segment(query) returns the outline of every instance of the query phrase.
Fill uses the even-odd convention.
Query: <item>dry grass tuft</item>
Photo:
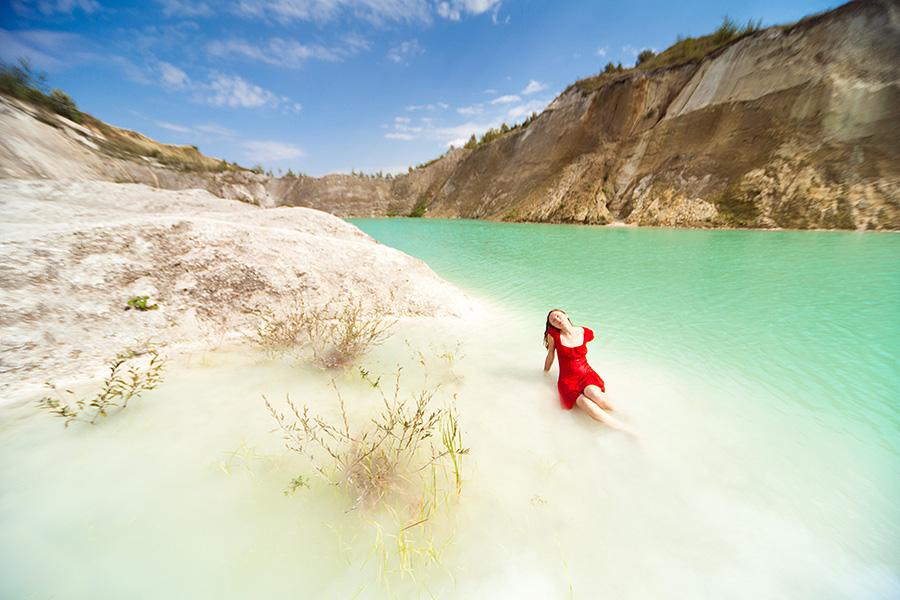
[[[360,301],[351,298],[343,303],[333,299],[321,306],[311,306],[300,300],[278,311],[267,308],[249,311],[258,318],[250,340],[263,348],[269,356],[288,355],[309,359],[318,369],[344,368],[365,355],[371,348],[386,341],[391,335],[390,329],[397,321],[378,307],[367,307]]]
[[[288,448],[304,457],[313,475],[346,493],[349,503],[348,512],[358,509],[373,519],[363,518],[377,527],[377,541],[370,555],[378,555],[386,574],[397,570],[391,566],[397,559],[399,571],[412,573],[418,558],[440,565],[440,552],[436,550],[432,528],[434,518],[448,510],[462,488],[462,458],[469,450],[463,447],[457,412],[454,406],[432,408],[437,389],[426,387],[403,398],[400,392],[400,374],[403,368],[398,368],[393,392],[387,395],[376,385],[382,401],[381,411],[368,422],[353,424],[343,399],[335,386],[340,404],[339,421],[331,422],[311,414],[308,406],[299,407],[288,397],[286,413],[277,410],[264,398],[266,407],[277,423]],[[390,532],[379,523],[386,515],[390,524]]]

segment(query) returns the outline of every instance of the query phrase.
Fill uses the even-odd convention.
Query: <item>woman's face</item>
[[[548,319],[551,325],[558,329],[562,328],[563,324],[570,325],[567,315],[563,311],[555,310],[550,313]]]

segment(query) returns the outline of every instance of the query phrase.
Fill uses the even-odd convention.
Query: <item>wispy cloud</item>
[[[436,7],[438,15],[446,19],[457,21],[461,19],[464,14],[478,15],[493,11],[493,21],[497,23],[497,11],[501,4],[501,0],[449,0],[437,2]]]
[[[156,122],[156,125],[165,129],[179,133],[193,134],[196,132],[193,129],[179,125],[165,122]]]
[[[232,139],[237,137],[238,133],[231,129],[212,123],[207,124],[196,125],[196,130],[225,139]]]
[[[416,56],[424,53],[424,49],[419,44],[417,40],[413,39],[413,40],[403,42],[398,46],[391,49],[388,55],[389,60],[398,64],[408,62],[408,60]]]
[[[354,40],[347,50],[334,50],[315,45],[304,45],[292,39],[285,39],[276,37],[269,40],[268,44],[264,46],[258,45],[239,38],[233,38],[226,40],[218,40],[211,42],[207,45],[207,52],[212,57],[222,58],[236,55],[270,64],[295,68],[302,67],[307,60],[314,59],[328,61],[339,61],[343,55],[355,52],[364,47],[364,41]]]
[[[229,75],[213,71],[211,75],[210,82],[200,87],[200,95],[204,101],[213,106],[226,106],[234,108],[252,108],[263,107],[276,108],[280,106],[285,106],[294,110],[300,110],[300,104],[292,104],[287,97],[279,96],[272,92],[249,82],[237,75]]]
[[[530,95],[544,90],[548,88],[547,84],[539,82],[533,79],[531,79],[525,89],[521,93],[524,95]]]
[[[502,0],[447,0],[434,3],[428,0],[238,0],[233,6],[233,11],[242,16],[277,21],[285,24],[296,21],[326,23],[348,16],[380,25],[391,23],[431,23],[436,15],[442,18],[457,21],[466,16],[476,16],[491,12],[494,23],[498,23],[497,16]]]
[[[207,2],[195,2],[179,0],[156,0],[161,6],[164,15],[168,17],[174,16],[185,17],[209,17],[213,16],[214,12]]]
[[[608,45],[597,50],[596,54],[601,57],[606,57],[607,55],[608,49]]]
[[[522,99],[516,95],[505,95],[494,99],[490,102],[492,105],[518,102]]]
[[[167,62],[162,62],[159,64],[160,78],[161,82],[165,87],[177,90],[181,90],[188,89],[192,83],[189,77],[184,71]]]
[[[110,59],[102,57],[98,49],[90,40],[76,33],[39,29],[12,31],[0,29],[0,54],[7,62],[19,57],[27,58],[33,68],[40,70],[55,71],[78,63],[95,62]]]
[[[431,8],[428,0],[239,0],[234,6],[235,12],[246,16],[287,23],[294,21],[307,21],[321,23],[333,21],[346,14],[377,24],[383,24],[389,22],[429,22],[431,18]]]
[[[447,110],[450,106],[443,102],[438,102],[436,103],[432,103],[425,105],[413,105],[407,106],[403,109],[409,112],[421,110],[435,111],[439,109]]]
[[[77,9],[89,14],[99,11],[103,8],[100,3],[94,0],[14,0],[11,5],[14,12],[21,16],[32,17],[39,14],[45,17],[55,16],[60,14],[71,16]]]
[[[305,156],[305,152],[300,148],[293,144],[275,141],[248,141],[243,144],[247,151],[246,156],[248,160],[259,162],[272,162],[297,158]]]

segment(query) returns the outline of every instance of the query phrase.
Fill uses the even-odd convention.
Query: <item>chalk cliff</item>
[[[750,33],[700,58],[650,70],[636,70],[585,80],[572,85],[531,122],[475,149],[456,149],[429,165],[392,179],[339,175],[272,178],[201,156],[189,147],[164,146],[142,136],[93,121],[82,126],[7,99],[0,99],[0,177],[91,179],[140,183],[167,189],[204,189],[220,197],[243,200],[266,207],[286,205],[314,208],[344,217],[408,215],[544,222],[613,223],[675,227],[765,227],[847,229],[900,229],[900,2],[896,0],[857,0],[789,26],[776,26]]]

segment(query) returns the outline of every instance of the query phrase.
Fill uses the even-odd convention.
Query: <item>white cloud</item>
[[[538,82],[538,81],[531,79],[528,85],[521,93],[524,95],[528,95],[542,91],[548,88],[548,84]]]
[[[205,98],[208,103],[214,106],[222,106],[250,108],[266,106],[275,107],[288,100],[258,86],[250,83],[236,75],[230,75],[214,72],[208,87],[213,93]]]
[[[305,156],[305,152],[298,147],[292,144],[275,141],[249,141],[244,143],[244,147],[249,151],[245,153],[249,160],[260,162],[272,162],[296,158]]]
[[[515,122],[524,117],[534,112],[540,113],[546,106],[546,102],[539,100],[532,100],[530,102],[510,108],[507,112],[507,116],[511,121]]]
[[[389,139],[407,140],[408,141],[416,138],[411,134],[399,132],[386,133],[385,137]]]
[[[167,62],[161,62],[159,65],[160,75],[160,79],[164,86],[178,90],[184,90],[191,86],[191,80],[184,71]]]
[[[457,112],[462,115],[466,116],[470,116],[479,115],[483,113],[483,104],[476,104],[470,106],[457,108]]]
[[[622,47],[622,55],[630,55],[636,57],[639,52],[639,50],[629,44]]]
[[[509,103],[518,102],[522,99],[516,95],[505,95],[494,99],[491,102],[492,105],[504,103]]]
[[[502,0],[449,0],[436,3],[437,14],[443,18],[458,21],[459,21],[463,14],[479,15],[489,11],[493,11],[493,22],[497,22],[496,16]]]
[[[407,117],[395,117],[395,122],[409,124],[411,121],[411,119]]]
[[[403,42],[397,47],[392,48],[388,55],[388,59],[398,64],[406,62],[410,59],[420,54],[424,53],[424,49],[422,49],[417,40],[413,39],[413,40]]]

